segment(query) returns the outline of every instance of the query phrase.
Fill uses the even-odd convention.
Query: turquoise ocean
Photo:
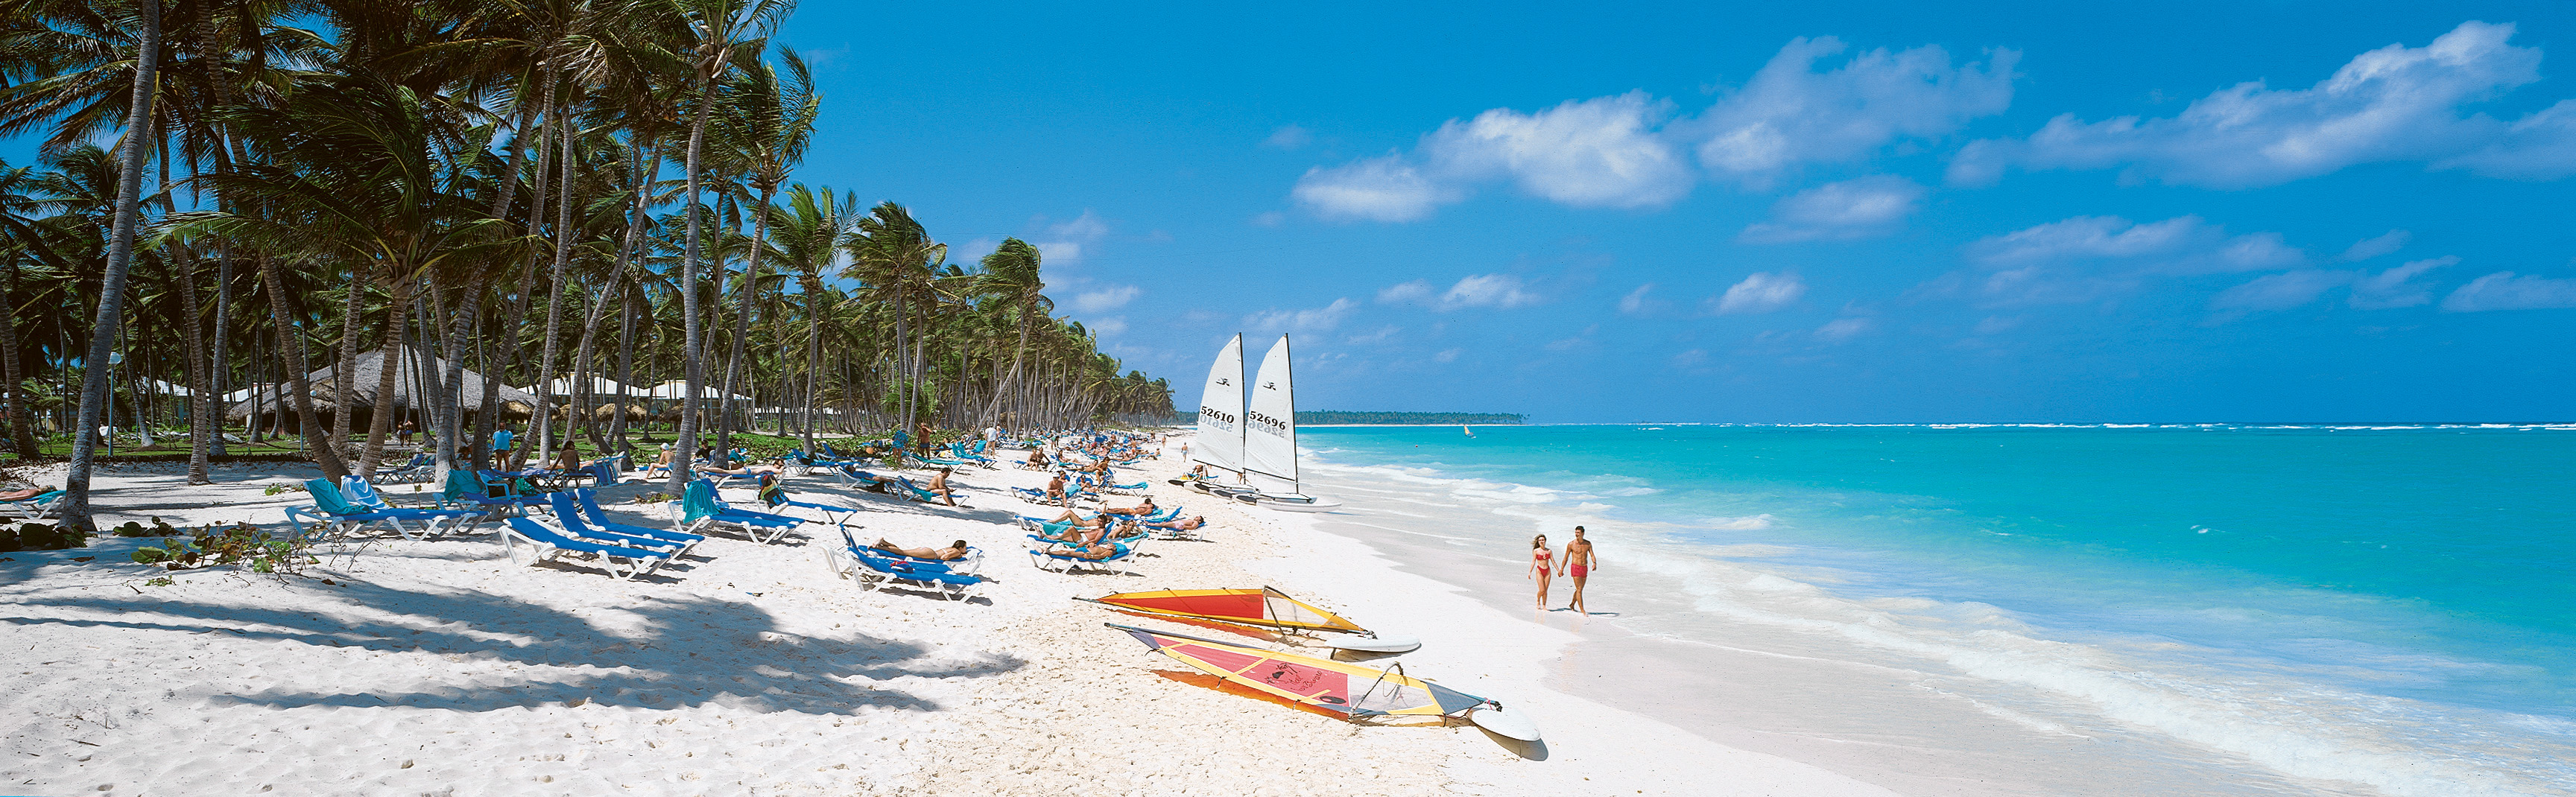
[[[1526,426],[1300,428],[1312,490],[1348,500],[1351,509],[1327,522],[1406,550],[1401,559],[1455,554],[1463,564],[1431,570],[1514,577],[1534,532],[1561,546],[1580,522],[1599,540],[1606,566],[1593,597],[1600,627],[1647,639],[1899,669],[2036,734],[2071,740],[2067,763],[2122,739],[2154,740],[2136,755],[2182,761],[2204,752],[2225,762],[2197,776],[2206,784],[2279,780],[2250,790],[2364,794],[2576,794],[2576,425],[1643,425]],[[1525,591],[1496,596],[1496,605],[1529,605]]]

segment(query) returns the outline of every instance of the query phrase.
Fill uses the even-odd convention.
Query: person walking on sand
[[[1536,607],[1541,610],[1545,609],[1549,597],[1554,555],[1547,542],[1547,537],[1542,534],[1535,537],[1532,544],[1531,564],[1528,576],[1537,582]]]
[[[1583,594],[1588,576],[1599,569],[1592,544],[1585,538],[1585,530],[1581,525],[1574,528],[1574,539],[1567,545],[1563,572],[1572,578],[1573,594],[1568,607],[1582,613],[1589,614],[1584,603]]]

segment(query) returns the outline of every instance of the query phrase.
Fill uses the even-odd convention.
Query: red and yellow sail
[[[1115,624],[1104,624],[1131,635],[1157,652],[1227,681],[1293,701],[1353,716],[1410,715],[1450,715],[1489,703],[1485,698],[1459,692],[1426,680],[1349,663],[1281,653],[1185,635]]]
[[[1356,633],[1367,633],[1366,629],[1332,613],[1294,599],[1272,588],[1263,587],[1256,589],[1218,589],[1166,590],[1113,594],[1093,601],[1138,612],[1277,628]]]

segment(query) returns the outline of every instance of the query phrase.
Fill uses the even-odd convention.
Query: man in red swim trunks
[[[1578,525],[1573,531],[1574,539],[1565,547],[1566,557],[1560,575],[1570,575],[1574,589],[1569,607],[1581,613],[1589,614],[1584,605],[1583,593],[1588,575],[1597,570],[1598,565],[1592,545],[1585,537],[1585,529]]]

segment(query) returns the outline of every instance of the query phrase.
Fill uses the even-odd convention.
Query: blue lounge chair
[[[893,484],[898,495],[926,503],[947,505],[939,495],[912,483],[906,477],[895,477]]]
[[[787,532],[809,521],[788,516],[732,509],[723,502],[716,499],[713,484],[703,479],[689,481],[678,512],[680,531],[694,533],[704,529],[722,526],[740,529],[755,542],[768,543],[783,538]]]
[[[1120,543],[1108,543],[1113,551],[1112,555],[1103,559],[1093,559],[1072,555],[1067,547],[1057,544],[1029,550],[1033,566],[1048,570],[1047,562],[1057,562],[1059,572],[1070,572],[1078,568],[1089,568],[1105,572],[1109,565],[1116,564],[1121,574],[1133,572],[1126,569],[1125,562],[1135,556],[1136,548],[1130,544]]]
[[[691,547],[707,538],[703,535],[618,523],[609,517],[596,501],[594,489],[577,489],[569,491],[582,518],[588,525],[621,534],[652,538],[681,544],[685,547]]]
[[[571,491],[560,491],[548,495],[556,526],[571,536],[607,544],[650,550],[661,550],[675,556],[685,553],[694,543],[667,539],[649,534],[630,534],[590,523],[582,517]]]
[[[530,565],[567,553],[585,553],[597,558],[612,577],[631,579],[638,575],[651,572],[670,560],[671,554],[665,551],[652,550],[581,540],[529,518],[515,517],[507,519],[502,534],[506,552],[514,564],[518,561],[516,554],[518,545],[523,542],[535,548]],[[625,560],[626,572],[619,574],[617,559]]]
[[[953,599],[966,600],[985,579],[970,572],[953,568],[948,563],[903,556],[859,545],[844,531],[845,546],[827,553],[827,561],[836,574],[859,583],[863,589],[874,589],[886,583],[902,583],[933,590]],[[980,560],[981,551],[970,548],[970,556]]]
[[[429,476],[435,459],[427,453],[418,453],[409,462],[400,466],[376,471],[368,480],[375,483],[401,483],[421,480]]]
[[[48,518],[61,507],[65,492],[61,490],[50,490],[28,498],[5,502],[28,520],[42,520]]]
[[[457,526],[480,512],[450,510],[375,508],[351,503],[338,488],[322,478],[305,481],[303,486],[316,503],[308,507],[289,507],[286,511],[288,520],[306,537],[317,539],[340,533],[351,532],[379,523],[384,523],[405,539],[417,540],[438,534],[447,526]],[[417,534],[404,524],[405,519],[421,524],[422,528]]]
[[[787,508],[803,508],[823,513],[823,522],[844,526],[862,510],[854,507],[792,500],[782,482],[772,475],[763,474],[757,495],[767,509],[776,514]]]
[[[513,514],[522,512],[526,507],[543,504],[543,499],[531,496],[494,496],[482,478],[474,472],[460,469],[450,469],[445,489],[441,492],[438,503],[441,508],[472,506],[494,514]]]

